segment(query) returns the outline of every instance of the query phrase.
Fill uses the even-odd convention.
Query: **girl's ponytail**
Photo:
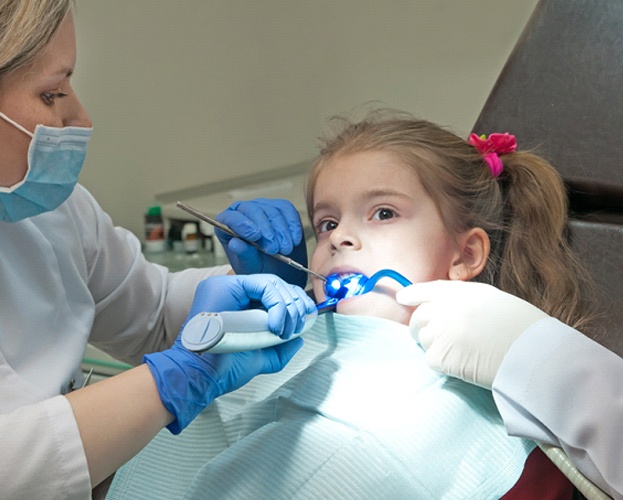
[[[537,305],[547,313],[576,328],[585,326],[589,297],[586,292],[592,282],[588,274],[574,255],[567,241],[567,201],[565,187],[559,175],[547,161],[529,152],[518,152],[503,156],[504,172],[497,181],[501,183],[504,202],[504,240],[500,246],[498,273],[498,285],[503,289]]]

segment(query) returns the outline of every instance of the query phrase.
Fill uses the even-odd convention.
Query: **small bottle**
[[[189,222],[183,225],[182,232],[182,238],[185,250],[187,254],[192,254],[197,252],[199,248],[199,239],[197,223]]]
[[[170,220],[170,227],[168,232],[169,248],[175,253],[180,253],[184,252],[184,249],[182,237],[182,223],[176,220]]]
[[[166,243],[163,220],[160,206],[149,207],[145,215],[145,251],[150,252],[164,252],[166,249]]]

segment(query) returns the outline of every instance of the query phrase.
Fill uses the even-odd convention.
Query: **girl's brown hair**
[[[576,328],[583,328],[588,320],[592,297],[587,291],[593,286],[588,273],[574,255],[567,241],[567,201],[564,185],[556,170],[545,160],[530,152],[520,151],[500,156],[505,168],[499,177],[494,177],[478,151],[466,141],[449,131],[428,121],[416,119],[406,113],[384,110],[377,110],[368,113],[361,121],[351,121],[343,117],[334,117],[329,124],[338,126],[323,139],[324,146],[309,172],[307,182],[307,205],[309,216],[313,217],[313,196],[316,179],[327,160],[338,156],[373,150],[388,151],[415,170],[424,188],[434,201],[445,224],[451,234],[458,235],[474,227],[484,228],[490,238],[491,249],[485,269],[475,280],[494,285],[535,305],[547,313]]]

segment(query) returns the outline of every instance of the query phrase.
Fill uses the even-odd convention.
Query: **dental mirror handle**
[[[237,238],[254,247],[263,253],[297,269],[320,279],[326,282],[328,278],[307,268],[290,258],[281,254],[272,254],[268,253],[257,244],[242,237],[236,233],[228,226],[215,220],[191,207],[179,201],[176,204],[177,207],[187,212],[219,229],[233,237]]]

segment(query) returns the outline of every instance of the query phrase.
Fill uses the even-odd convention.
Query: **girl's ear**
[[[449,279],[454,280],[468,280],[475,277],[481,273],[486,265],[490,250],[490,241],[486,232],[481,228],[473,228],[459,236],[458,241],[458,254],[449,271]]]

